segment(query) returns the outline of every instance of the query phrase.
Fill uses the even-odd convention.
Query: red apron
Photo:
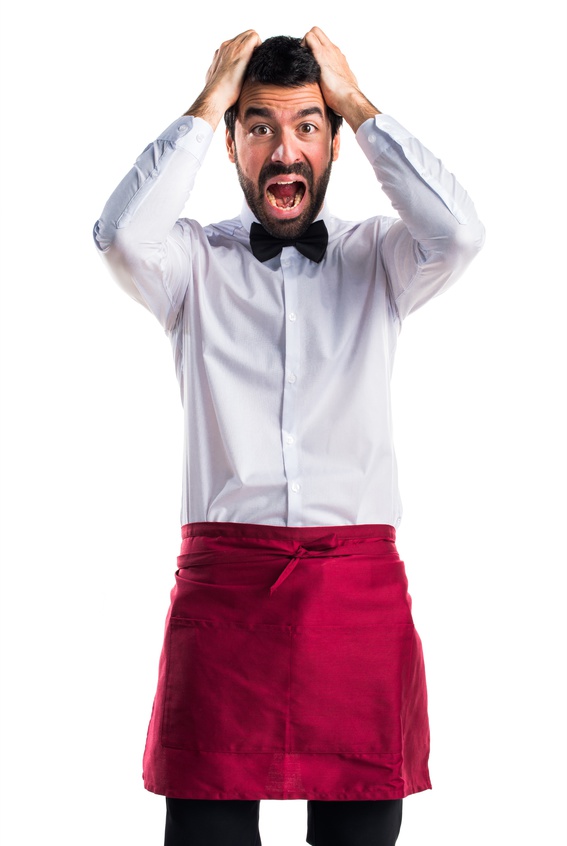
[[[428,772],[429,735],[426,686],[421,643],[413,624],[404,565],[396,552],[394,527],[379,525],[293,528],[228,523],[196,523],[185,526],[160,663],[158,685],[144,753],[144,784],[149,791],[175,798],[367,800],[400,798],[431,787]]]

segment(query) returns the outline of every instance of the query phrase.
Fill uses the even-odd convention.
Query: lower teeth
[[[284,209],[295,208],[301,201],[303,197],[303,192],[297,192],[293,198],[287,198],[283,200],[278,201],[270,191],[267,191],[268,199],[271,205],[277,208]]]

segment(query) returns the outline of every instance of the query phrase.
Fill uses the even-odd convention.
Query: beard
[[[288,167],[282,164],[270,163],[264,165],[260,172],[257,185],[244,174],[240,168],[237,153],[235,147],[234,156],[238,178],[248,206],[263,226],[272,236],[287,239],[294,239],[300,237],[307,229],[317,216],[323,204],[332,168],[332,154],[325,170],[315,184],[312,168],[306,162],[298,162]],[[267,182],[277,176],[294,174],[299,175],[305,179],[308,187],[309,197],[308,205],[295,217],[283,220],[273,218],[265,211],[265,187]]]

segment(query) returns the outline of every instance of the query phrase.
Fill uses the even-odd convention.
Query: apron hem
[[[281,791],[249,791],[242,793],[235,791],[220,792],[216,791],[178,791],[174,789],[164,789],[148,783],[144,783],[144,788],[149,792],[170,798],[208,800],[305,800],[342,801],[379,800],[404,799],[411,795],[432,789],[432,783],[428,782],[421,785],[417,785],[412,788],[394,789],[381,788],[356,792],[352,791],[345,791],[326,793],[314,791],[286,791],[284,796]]]

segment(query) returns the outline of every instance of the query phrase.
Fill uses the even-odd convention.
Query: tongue
[[[272,184],[269,189],[276,199],[283,200],[293,199],[296,193],[297,183],[293,182],[292,183],[278,184]]]

